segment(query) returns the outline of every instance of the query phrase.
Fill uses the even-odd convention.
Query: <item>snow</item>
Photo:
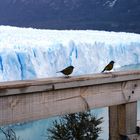
[[[104,5],[107,5],[111,8],[113,8],[118,0],[114,0],[112,1],[106,1]]]

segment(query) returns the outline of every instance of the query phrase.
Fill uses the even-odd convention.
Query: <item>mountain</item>
[[[86,29],[107,30],[133,32],[140,33],[140,1],[138,0],[83,0],[0,0],[0,25],[12,25],[22,27],[46,28],[49,29]]]

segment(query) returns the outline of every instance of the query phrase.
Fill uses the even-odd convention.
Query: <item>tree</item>
[[[6,129],[5,129],[1,127],[0,126],[0,130],[5,136],[5,140],[19,140],[20,138],[16,136],[16,135],[15,131],[11,128],[9,127]]]
[[[47,139],[48,140],[97,140],[98,137],[102,130],[100,126],[97,125],[100,125],[103,121],[103,117],[102,117],[98,119],[97,118],[96,116],[92,115],[90,111],[86,111],[88,112],[83,112],[67,115],[66,115],[62,117],[58,120],[55,120],[52,127],[47,129],[48,134]]]

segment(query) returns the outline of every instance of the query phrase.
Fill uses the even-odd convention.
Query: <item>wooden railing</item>
[[[118,72],[95,74],[80,76],[73,76],[69,78],[60,77],[54,78],[47,78],[34,80],[24,81],[0,82],[0,125],[4,125],[14,123],[35,120],[51,117],[53,116],[73,113],[101,107],[109,107],[109,136],[110,140],[118,140],[126,137],[132,140],[139,140],[138,134],[136,134],[137,110],[137,102],[140,98],[140,71],[124,71]]]

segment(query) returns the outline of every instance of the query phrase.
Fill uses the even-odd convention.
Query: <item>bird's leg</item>
[[[70,78],[70,76],[68,75],[66,75],[65,78]]]

